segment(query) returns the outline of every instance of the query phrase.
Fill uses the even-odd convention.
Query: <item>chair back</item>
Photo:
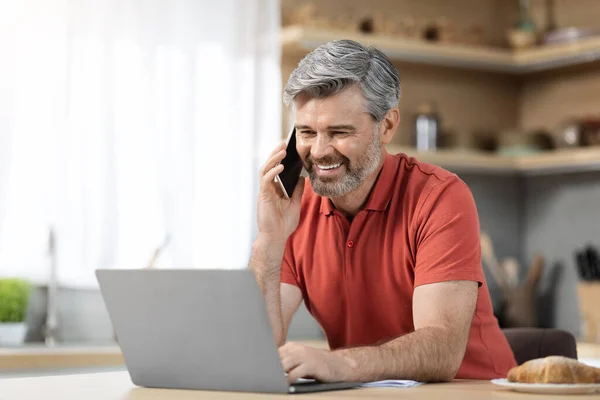
[[[539,358],[555,355],[577,359],[577,350],[575,337],[568,332],[559,329],[539,328],[505,328],[503,331],[519,365],[529,360]]]

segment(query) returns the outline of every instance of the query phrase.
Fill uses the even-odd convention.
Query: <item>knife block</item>
[[[581,337],[585,342],[600,343],[600,281],[595,282],[580,282],[578,286],[579,308],[582,321],[582,326]]]

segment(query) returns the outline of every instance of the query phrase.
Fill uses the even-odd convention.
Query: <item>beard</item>
[[[372,139],[364,153],[355,161],[351,161],[336,150],[334,155],[327,156],[316,160],[309,154],[304,162],[304,166],[309,175],[309,177],[313,191],[320,196],[332,198],[344,196],[359,187],[362,182],[378,168],[382,157],[378,130],[376,129]],[[317,173],[315,164],[324,165],[332,165],[342,163],[340,176],[334,177],[320,177]]]

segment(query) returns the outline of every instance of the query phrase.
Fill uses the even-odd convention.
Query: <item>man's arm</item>
[[[291,383],[300,377],[313,376],[322,381],[359,381],[363,382],[390,379],[408,379],[425,382],[452,380],[458,371],[464,357],[472,319],[477,301],[478,283],[474,281],[446,281],[418,286],[414,289],[413,302],[413,315],[415,331],[380,345],[360,347],[331,351],[311,348],[293,343],[289,343],[279,350],[284,368],[288,373],[288,378]]]
[[[290,199],[286,198],[274,182],[275,177],[282,172],[284,167],[281,163],[286,153],[286,143],[280,143],[273,151],[264,165],[260,168],[260,187],[257,204],[257,212],[258,234],[252,249],[252,253],[248,268],[252,271],[265,298],[266,306],[275,339],[278,346],[282,345],[285,341],[289,324],[302,299],[301,290],[291,285],[282,284],[280,276],[283,258],[287,240],[296,229],[299,223],[301,207],[301,201],[305,183],[305,178],[300,178]]]
[[[352,365],[355,365],[354,378],[363,381],[373,381],[385,379],[410,379],[420,381],[449,381],[453,379],[460,367],[464,356],[477,299],[478,283],[473,281],[450,281],[423,285],[415,288],[413,298],[413,314],[415,331],[378,346],[339,350],[341,354],[347,357]]]
[[[253,245],[252,257],[249,264],[249,268],[254,274],[258,284],[265,298],[266,307],[276,343],[278,347],[285,343],[290,323],[302,300],[302,294],[299,288],[289,284],[281,282],[280,277],[282,260],[285,247],[285,243],[279,245],[275,244],[270,245],[257,240]]]

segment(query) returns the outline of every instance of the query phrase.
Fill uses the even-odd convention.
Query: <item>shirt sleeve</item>
[[[414,286],[453,280],[467,280],[476,281],[480,287],[485,280],[481,261],[480,236],[480,227],[475,202],[471,192],[465,183],[460,178],[455,177],[433,186],[430,191],[417,214],[416,241],[416,254]]]
[[[280,278],[282,283],[286,283],[300,288],[300,286],[295,267],[294,259],[292,249],[292,243],[291,239],[287,242],[282,263],[281,270]]]

